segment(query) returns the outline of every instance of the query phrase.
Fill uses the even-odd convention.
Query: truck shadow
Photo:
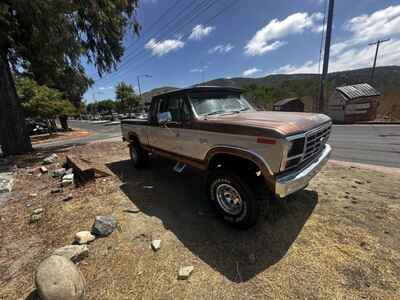
[[[204,190],[204,173],[196,170],[187,168],[181,175],[171,171],[172,163],[160,158],[153,158],[149,168],[139,171],[134,169],[129,160],[121,161],[108,164],[108,168],[120,178],[122,182],[121,189],[129,198],[145,215],[158,217],[162,222],[165,228],[173,232],[178,239],[196,256],[232,282],[243,282],[249,280],[259,273],[264,271],[282,259],[297,237],[305,223],[313,211],[318,201],[318,193],[306,190],[298,193],[289,198],[284,205],[275,203],[271,207],[256,226],[247,230],[238,230],[229,226],[217,216],[206,198]]]

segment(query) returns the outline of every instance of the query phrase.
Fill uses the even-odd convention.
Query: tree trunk
[[[61,128],[65,131],[69,130],[68,123],[68,117],[65,115],[61,115],[60,114],[59,119],[61,126]]]
[[[32,151],[32,147],[30,138],[26,128],[25,119],[19,100],[17,96],[14,82],[8,62],[5,56],[0,55],[0,143],[2,147],[2,150],[5,155],[10,155],[26,153]]]

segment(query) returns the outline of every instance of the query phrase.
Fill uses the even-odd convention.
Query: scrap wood
[[[67,168],[72,168],[76,177],[79,182],[85,182],[96,178],[110,176],[112,175],[103,167],[79,156],[73,155],[66,155],[66,164]]]

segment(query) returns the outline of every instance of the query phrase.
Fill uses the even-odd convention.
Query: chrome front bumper
[[[287,196],[307,186],[310,180],[319,172],[329,159],[332,149],[330,145],[326,144],[324,149],[319,157],[303,168],[299,170],[295,170],[286,174],[278,175],[276,179],[275,190],[276,195],[282,198]]]

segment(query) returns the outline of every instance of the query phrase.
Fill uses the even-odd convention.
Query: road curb
[[[330,159],[327,164],[336,165],[347,167],[352,167],[376,171],[388,174],[396,174],[400,175],[400,168],[389,167],[376,165],[360,163],[349,162],[345,161],[335,160]]]

